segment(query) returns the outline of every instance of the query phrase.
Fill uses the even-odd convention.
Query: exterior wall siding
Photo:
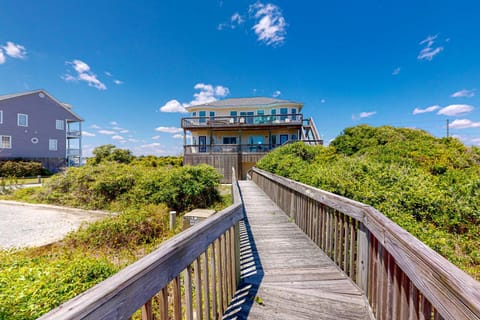
[[[24,158],[25,159],[58,159],[50,161],[57,163],[60,158],[64,166],[66,155],[66,142],[67,120],[81,121],[79,119],[48,96],[39,92],[33,92],[33,93],[2,100],[0,100],[0,109],[3,115],[3,121],[0,125],[0,135],[4,135],[11,136],[11,149],[0,149],[0,160]],[[28,114],[28,126],[25,127],[17,125],[17,114]],[[57,139],[57,151],[49,150],[49,139]],[[56,120],[64,120],[63,130],[56,129]]]

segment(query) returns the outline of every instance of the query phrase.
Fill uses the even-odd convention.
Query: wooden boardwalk
[[[290,220],[286,214],[252,181],[240,181],[241,194],[245,204],[246,220],[241,227],[241,284],[224,318],[230,319],[372,319],[369,305],[360,289]]]

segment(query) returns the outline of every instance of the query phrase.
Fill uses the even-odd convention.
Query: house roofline
[[[46,90],[42,89],[36,89],[38,90],[34,90],[25,92],[13,93],[15,94],[0,95],[0,101],[6,100],[28,95],[42,93],[48,97],[63,108],[64,109],[74,116],[79,122],[83,122],[85,120],[69,108],[65,106],[65,103],[63,103],[58,100],[48,93]]]

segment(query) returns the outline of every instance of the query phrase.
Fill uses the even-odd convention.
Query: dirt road
[[[74,209],[43,205],[38,205],[22,204],[9,201],[0,201],[0,249],[6,249],[16,247],[28,247],[45,245],[62,239],[67,233],[78,228],[84,222],[90,222],[106,216],[106,213]]]

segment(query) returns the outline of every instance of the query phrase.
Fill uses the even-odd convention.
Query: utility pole
[[[449,138],[449,119],[447,119],[446,122],[446,137]]]

